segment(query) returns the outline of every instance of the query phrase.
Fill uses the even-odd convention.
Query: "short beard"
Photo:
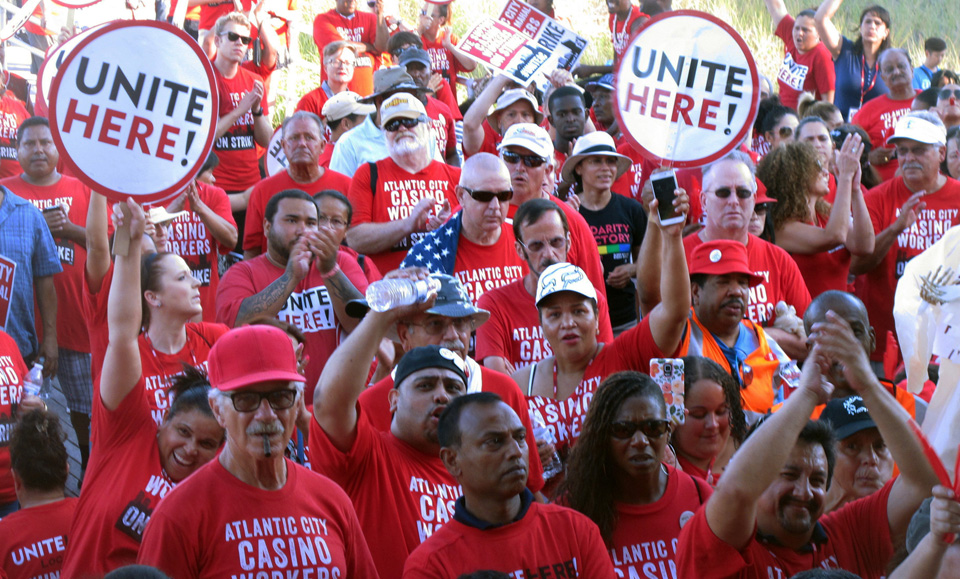
[[[430,151],[426,142],[418,138],[412,138],[404,137],[391,141],[387,141],[387,147],[389,155],[396,163],[406,170],[413,172],[418,172],[427,166],[431,161]]]

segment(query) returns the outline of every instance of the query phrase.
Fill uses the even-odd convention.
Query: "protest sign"
[[[41,0],[29,0],[13,14],[4,26],[0,30],[0,42],[5,42],[14,36],[19,29],[26,23]]]
[[[59,68],[73,49],[85,38],[100,26],[98,26],[79,33],[68,40],[49,53],[41,65],[38,72],[36,89],[37,95],[36,113],[41,116],[46,116],[48,112],[47,94],[50,92],[50,88]]]
[[[649,159],[669,163],[676,167],[696,167],[715,161],[736,147],[747,135],[755,119],[759,100],[759,77],[756,64],[745,42],[734,29],[714,16],[696,11],[682,10],[662,14],[646,22],[627,46],[618,71],[616,116],[619,127],[634,147]]]
[[[506,74],[518,83],[525,85],[535,81],[539,86],[546,83],[546,75],[558,68],[570,70],[578,63],[589,41],[561,25],[557,21],[520,0],[509,0],[497,20],[484,19],[466,33],[457,47],[461,52]]]
[[[192,38],[169,24],[151,21],[122,21],[109,24],[91,33],[68,55],[53,82],[49,98],[51,127],[53,138],[71,170],[87,185],[115,201],[132,197],[141,203],[162,200],[178,193],[196,176],[212,148],[218,116],[218,100],[212,64]]]
[[[273,135],[267,148],[266,163],[266,168],[268,176],[272,176],[286,170],[289,165],[282,146],[282,126],[277,128]]]
[[[15,276],[16,276],[17,262],[0,255],[0,329],[5,330],[12,298]]]

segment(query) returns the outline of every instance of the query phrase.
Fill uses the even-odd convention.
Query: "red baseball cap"
[[[739,242],[730,240],[716,240],[701,244],[693,250],[689,267],[690,275],[698,274],[713,275],[740,274],[747,275],[750,279],[750,288],[759,284],[763,281],[763,276],[755,275],[749,267],[746,247]]]
[[[209,379],[212,386],[222,391],[231,391],[255,384],[270,381],[290,381],[304,383],[306,379],[297,372],[297,364],[296,355],[290,338],[287,333],[277,327],[262,325],[250,325],[231,330],[216,341],[208,356]]]

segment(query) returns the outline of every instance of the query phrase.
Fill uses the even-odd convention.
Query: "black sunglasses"
[[[239,39],[243,45],[249,45],[252,41],[252,37],[248,36],[243,36],[238,34],[234,32],[227,32],[222,36],[226,36],[230,42],[235,42]]]
[[[258,410],[263,400],[266,399],[273,410],[283,410],[291,408],[295,403],[297,396],[297,390],[283,389],[264,393],[256,392],[243,392],[228,394],[236,411],[244,413],[254,412]]]
[[[489,203],[495,198],[501,203],[505,203],[511,200],[513,196],[513,190],[496,191],[476,190],[461,186],[462,189],[469,194],[472,198],[481,203]]]
[[[638,430],[644,434],[647,438],[657,438],[664,435],[669,429],[669,420],[664,420],[651,419],[638,422],[630,421],[616,421],[611,424],[611,435],[615,438],[625,440],[632,438]]]
[[[939,95],[939,99],[948,99],[952,96],[960,99],[960,89],[953,89],[945,88],[940,90]]]
[[[737,197],[741,199],[748,199],[754,196],[754,191],[744,187],[737,187],[735,190]],[[724,199],[729,197],[733,191],[730,187],[723,187],[715,190],[714,193],[718,198]]]
[[[418,124],[422,122],[422,117],[420,118],[403,118],[393,119],[386,123],[383,128],[389,132],[394,132],[398,131],[401,125],[409,129],[415,128]]]
[[[510,164],[516,164],[522,161],[525,166],[529,168],[538,168],[547,162],[546,158],[536,155],[520,155],[520,154],[508,151],[503,151],[501,154],[503,161]]]
[[[791,127],[785,126],[778,129],[780,137],[785,139],[789,138],[793,135],[794,129]]]

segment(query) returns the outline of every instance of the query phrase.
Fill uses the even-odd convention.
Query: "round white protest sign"
[[[676,167],[696,167],[715,161],[736,147],[748,133],[755,119],[759,100],[759,76],[756,64],[745,42],[734,29],[714,16],[697,11],[681,10],[662,14],[646,22],[627,47],[618,71],[616,117],[620,128],[634,147],[646,157],[655,161],[666,161]]]
[[[93,5],[101,0],[53,0],[54,3],[67,8],[82,8]]]
[[[38,72],[37,91],[37,100],[40,106],[40,111],[47,111],[47,99],[46,95],[49,94],[53,80],[56,76],[57,72],[70,53],[82,40],[99,27],[99,26],[82,32],[72,37],[49,53],[41,65]]]
[[[81,41],[65,60],[52,84],[49,98],[51,126],[53,137],[67,164],[85,184],[117,201],[132,197],[141,203],[162,200],[179,192],[195,177],[212,148],[218,116],[218,98],[212,64],[192,38],[182,31],[168,24],[150,21],[120,21],[99,28]]]
[[[282,147],[282,127],[278,127],[271,138],[267,151],[266,160],[266,169],[268,176],[273,176],[285,170],[289,165],[284,151]]]

